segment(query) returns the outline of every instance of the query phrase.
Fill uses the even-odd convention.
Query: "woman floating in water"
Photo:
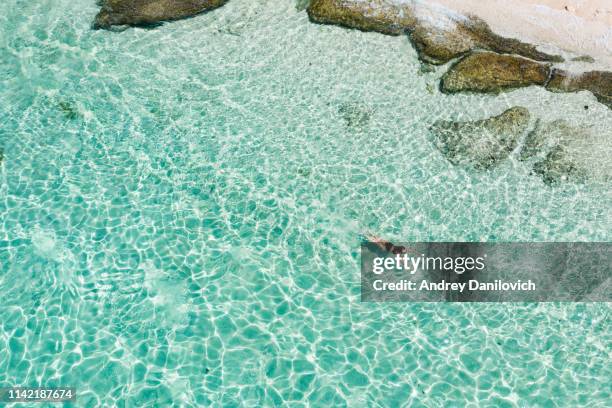
[[[374,244],[382,250],[388,252],[395,254],[402,254],[407,252],[407,249],[403,246],[397,246],[392,243],[391,242],[370,234],[365,235],[366,239],[370,242]]]

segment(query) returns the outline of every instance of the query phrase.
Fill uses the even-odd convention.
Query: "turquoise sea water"
[[[612,228],[610,185],[598,184],[547,186],[514,157],[488,173],[453,167],[432,144],[427,127],[440,118],[481,119],[515,105],[526,106],[535,118],[563,119],[604,131],[612,127],[612,113],[587,93],[561,95],[530,87],[501,96],[442,96],[434,87],[440,72],[421,74],[415,53],[407,39],[310,24],[292,1],[234,1],[211,13],[149,30],[131,29],[118,33],[89,29],[97,8],[93,0],[5,0],[0,6],[0,227],[0,386],[77,386],[79,406],[175,406],[528,407],[607,407],[610,403],[610,304],[372,304],[359,302],[359,245],[362,234],[370,233],[395,240],[478,241],[609,241]]]

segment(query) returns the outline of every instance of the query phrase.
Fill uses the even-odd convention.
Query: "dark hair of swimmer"
[[[407,249],[403,246],[394,246],[393,244],[391,251],[394,254],[403,254],[407,252]]]

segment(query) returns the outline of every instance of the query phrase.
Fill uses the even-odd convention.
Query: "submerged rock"
[[[143,26],[155,24],[166,21],[176,20],[192,16],[224,5],[229,0],[101,0],[102,8],[95,18],[94,24],[94,28],[109,28],[120,25]]]
[[[488,169],[493,167],[508,156],[515,149],[522,134],[526,131],[530,116],[529,111],[523,107],[513,107],[497,116],[482,120],[465,122],[447,121],[436,121],[430,129],[435,137],[435,145],[447,158],[453,165],[469,165],[479,169]]]
[[[548,79],[550,72],[550,68],[547,64],[543,64],[514,55],[503,55],[490,52],[477,52],[469,55],[450,68],[448,72],[443,76],[441,83],[441,91],[448,93],[467,91],[493,93],[499,93],[503,91],[533,85],[544,85]]]
[[[338,111],[346,123],[348,128],[357,129],[363,128],[367,126],[371,118],[372,112],[371,108],[361,104],[357,103],[344,103],[339,106]]]
[[[373,31],[393,35],[408,34],[413,42],[421,60],[433,64],[442,64],[476,49],[484,49],[498,52],[519,54],[533,59],[545,61],[563,61],[561,57],[540,52],[532,45],[500,36],[492,32],[487,23],[478,17],[460,15],[442,7],[424,2],[391,0],[312,0],[308,8],[308,12],[311,20],[318,23],[340,25],[365,31]]]
[[[535,157],[544,158],[549,151],[555,146],[558,145],[561,139],[561,134],[566,132],[557,132],[553,129],[557,127],[557,123],[553,122],[553,126],[547,125],[547,129],[543,130],[542,127],[543,125],[541,120],[537,119],[535,123],[534,129],[529,132],[526,138],[519,154],[519,160],[524,161]],[[562,130],[565,126],[565,121],[558,121],[560,126],[558,126],[557,130]]]
[[[78,108],[75,104],[75,103],[71,101],[67,101],[63,100],[64,101],[59,101],[57,104],[58,109],[60,110],[66,119],[73,120],[79,117],[80,115]]]
[[[612,163],[607,156],[612,149],[612,132],[597,135],[588,129],[573,126],[563,119],[543,124],[538,120],[534,129],[528,135],[519,156],[520,160],[532,160],[534,173],[540,175],[547,184],[554,184],[563,181],[583,182],[589,180],[612,181]]]
[[[612,72],[600,71],[593,71],[576,74],[562,70],[554,69],[552,73],[551,78],[546,87],[548,90],[556,92],[575,92],[583,90],[587,90],[594,94],[598,101],[612,108]]]
[[[576,57],[575,57],[570,60],[572,61],[579,62],[594,63],[595,61],[596,60],[592,57],[588,55],[584,55]]]
[[[436,66],[425,62],[421,62],[418,72],[420,75],[434,73],[436,72]]]

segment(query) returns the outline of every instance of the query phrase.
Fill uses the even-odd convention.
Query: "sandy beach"
[[[452,10],[465,14],[474,14],[488,22],[493,30],[499,34],[520,39],[535,44],[544,51],[563,51],[567,57],[586,55],[595,58],[596,62],[588,65],[593,68],[610,69],[612,65],[612,2],[604,0],[490,0],[484,2],[480,0],[434,0],[438,3]]]

